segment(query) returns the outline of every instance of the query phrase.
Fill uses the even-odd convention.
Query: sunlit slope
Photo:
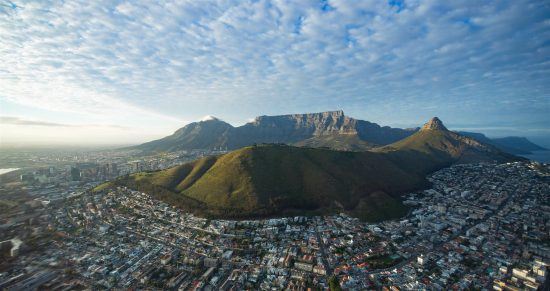
[[[326,148],[335,150],[346,151],[366,151],[377,145],[363,140],[361,140],[357,134],[332,134],[330,135],[325,135],[317,136],[304,140],[294,143],[295,146],[307,147],[320,148]]]
[[[399,199],[401,194],[427,186],[425,175],[454,163],[492,161],[505,162],[519,159],[495,148],[447,130],[438,118],[434,118],[413,135],[390,145],[365,152],[351,152],[270,144],[242,148],[221,156],[204,158],[188,164],[161,171],[137,174],[117,180],[114,184],[123,185],[152,194],[168,202],[198,214],[213,217],[241,218],[303,214],[324,214],[344,211],[361,218],[373,221],[398,217],[406,211]]]
[[[246,217],[294,214],[306,212],[325,213],[337,211],[349,211],[373,220],[397,217],[403,214],[404,209],[397,198],[398,194],[424,186],[425,182],[422,175],[407,173],[384,155],[370,152],[343,152],[320,149],[301,148],[281,145],[263,145],[243,148],[221,156],[202,159],[195,162],[162,171],[136,174],[116,182],[120,185],[126,185],[144,191],[157,191],[169,196],[171,201],[181,198],[186,201],[193,201],[194,210],[182,203],[177,204],[197,213],[219,217]],[[363,215],[357,213],[356,205],[360,205],[370,213]]]
[[[416,133],[402,140],[381,148],[375,149],[375,152],[386,153],[390,159],[400,164],[402,168],[408,171],[413,171],[421,173],[428,173],[454,163],[489,162],[506,162],[521,159],[517,157],[503,152],[492,146],[447,130],[438,118],[433,118],[427,123]]]

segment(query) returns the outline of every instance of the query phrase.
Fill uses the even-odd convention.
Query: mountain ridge
[[[200,121],[191,123],[175,131],[172,135],[128,148],[140,150],[145,153],[164,152],[199,149],[204,150],[223,149],[232,150],[251,145],[262,143],[283,143],[296,146],[329,148],[337,150],[352,151],[363,151],[378,147],[385,146],[408,137],[423,128],[418,127],[403,129],[379,125],[375,123],[346,116],[342,110],[315,113],[293,114],[270,116],[263,115],[257,117],[252,121],[236,127],[218,118],[211,116],[206,116]],[[534,150],[545,150],[524,138],[511,137],[491,139],[480,133],[462,132],[456,132],[481,142],[492,145],[511,154],[527,154]],[[423,127],[430,127],[434,128],[444,126],[439,118],[430,121]]]
[[[438,118],[434,117],[424,124],[421,129],[412,135],[404,139],[383,147],[376,149],[376,151],[389,153],[396,152],[411,152],[427,154],[435,158],[442,160],[448,160],[457,163],[462,163],[486,161],[492,161],[503,162],[521,159],[511,154],[502,151],[496,147],[479,141],[473,138],[461,135],[456,132],[448,130]]]
[[[427,187],[426,175],[432,172],[455,163],[486,162],[508,162],[522,159],[502,152],[496,148],[448,130],[439,119],[431,119],[418,131],[406,138],[386,146],[369,151],[357,152],[336,151],[328,149],[297,147],[279,144],[265,144],[244,147],[222,155],[206,157],[193,162],[162,171],[135,174],[121,178],[113,182],[112,186],[125,186],[154,195],[161,199],[199,215],[220,218],[253,218],[269,216],[283,216],[308,213],[323,214],[343,212],[371,221],[398,218],[406,212],[406,208],[400,202],[400,194]]]
[[[489,138],[483,134],[479,133],[459,131],[458,133],[475,139],[485,143],[490,144],[499,148],[509,153],[514,154],[530,154],[534,151],[548,151],[549,149],[540,146],[530,141],[526,137],[512,136],[496,138]]]
[[[234,149],[259,143],[281,143],[292,144],[299,143],[305,140],[321,136],[352,135],[369,145],[375,146],[387,144],[399,140],[412,134],[416,129],[405,129],[393,128],[346,116],[342,110],[315,113],[293,114],[270,116],[258,116],[251,122],[235,127],[217,118],[204,121],[193,122],[175,131],[172,135],[129,148],[150,152],[156,152],[180,150],[224,148]],[[207,130],[202,130],[205,122],[210,124]]]

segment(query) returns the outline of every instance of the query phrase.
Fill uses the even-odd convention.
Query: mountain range
[[[170,151],[196,149],[213,149],[220,148],[235,149],[250,145],[262,143],[275,143],[298,144],[316,147],[321,146],[344,150],[364,150],[380,145],[388,144],[406,137],[414,133],[416,129],[403,129],[379,126],[378,124],[352,118],[347,116],[341,110],[327,112],[304,114],[296,114],[276,116],[259,116],[253,121],[239,127],[235,127],[221,120],[214,118],[198,122],[193,122],[178,130],[173,134],[164,138],[139,145],[133,148],[149,152]]]
[[[534,151],[544,151],[548,149],[542,147],[528,140],[527,138],[523,137],[512,136],[499,138],[489,138],[484,135],[485,134],[477,133],[460,131],[459,134],[473,138],[481,142],[493,145],[506,152],[513,154],[530,154]]]
[[[202,216],[229,218],[254,218],[261,217],[346,212],[364,220],[375,221],[399,217],[408,210],[400,201],[401,194],[428,186],[426,174],[455,163],[487,161],[506,162],[522,159],[504,152],[493,146],[448,130],[438,118],[433,118],[422,127],[396,142],[368,151],[338,151],[322,148],[298,147],[280,144],[263,144],[244,147],[223,155],[206,157],[193,162],[162,171],[139,173],[123,177],[100,187],[123,186],[149,193],[167,202]],[[363,123],[344,117],[340,111],[322,114],[308,115],[290,115],[269,121],[261,118],[248,126],[257,128],[257,133],[277,123],[278,131],[268,130],[264,132],[294,133],[288,140],[300,140],[308,136],[319,137],[332,136],[336,134],[353,136],[362,141],[358,124]],[[370,125],[371,127],[388,134],[371,134],[371,136],[395,138],[406,131]],[[217,142],[229,141],[230,131],[219,131]],[[199,131],[204,130],[213,122],[203,122]],[[265,134],[266,141],[278,136]],[[293,130],[298,123],[300,130]],[[192,131],[184,131],[189,137]]]
[[[383,126],[367,121],[352,118],[345,115],[343,110],[317,113],[282,115],[278,116],[259,116],[253,121],[241,126],[235,127],[219,119],[213,117],[197,122],[191,123],[179,129],[169,136],[156,140],[132,147],[145,153],[200,149],[223,149],[232,150],[251,145],[263,143],[282,143],[290,145],[349,151],[363,151],[397,142],[414,134],[420,128],[411,128],[405,129]],[[504,151],[514,154],[526,154],[532,151],[544,149],[523,138],[513,137],[490,139],[482,134],[467,132],[458,132],[460,134],[497,147]]]

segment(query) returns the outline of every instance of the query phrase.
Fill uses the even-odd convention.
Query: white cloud
[[[549,49],[550,29],[547,18],[550,8],[546,2],[517,1],[486,2],[482,5],[477,1],[403,1],[403,5],[389,5],[387,1],[328,1],[328,7],[319,1],[166,1],[162,3],[139,1],[116,2],[108,1],[22,1],[0,7],[0,98],[18,104],[118,121],[142,116],[174,123],[179,119],[194,120],[211,113],[233,122],[243,122],[246,116],[342,108],[352,115],[384,123],[419,122],[434,114],[455,120],[468,119],[477,122],[496,121],[512,114],[518,119],[534,118],[541,122],[550,122],[545,114],[550,110]]]

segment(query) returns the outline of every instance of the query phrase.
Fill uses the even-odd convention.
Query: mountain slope
[[[273,144],[247,147],[216,157],[208,157],[163,171],[136,174],[118,179],[111,184],[125,186],[154,195],[158,198],[197,214],[213,217],[238,218],[273,216],[283,216],[308,213],[323,214],[344,211],[366,220],[374,221],[399,217],[407,210],[399,201],[399,195],[426,186],[425,176],[429,173],[455,163],[490,161],[506,162],[520,159],[496,148],[447,130],[439,118],[433,118],[413,135],[390,145],[363,152],[350,152],[313,148],[304,148]]]
[[[320,214],[338,211],[346,211],[369,220],[377,220],[400,217],[406,210],[397,198],[399,194],[426,186],[425,176],[403,171],[398,165],[380,154],[368,152],[344,152],[321,149],[302,148],[280,145],[263,145],[243,148],[221,156],[205,158],[192,163],[161,171],[149,173],[141,173],[117,180],[114,184],[123,185],[152,194],[195,213],[206,216],[239,218],[265,216],[303,214],[307,212]]]
[[[520,137],[510,136],[511,137],[495,138],[492,139],[494,145],[508,152],[518,154],[529,154],[535,151],[543,151],[549,149],[544,148],[533,143],[524,137]]]
[[[484,135],[480,133],[466,132],[459,132],[459,134],[469,137],[473,138],[483,143],[490,144],[508,153],[515,154],[529,154],[535,151],[543,151],[548,149],[542,147],[530,141],[524,137],[516,137],[514,136],[498,138],[489,138]]]
[[[184,127],[179,129],[173,134],[164,138],[142,144],[133,148],[145,151],[173,151],[189,149],[211,149],[225,147],[232,131],[234,129],[233,126],[218,119],[213,118],[208,120],[190,123]]]
[[[293,145],[301,147],[325,148],[342,151],[366,151],[376,146],[375,144],[362,140],[361,140],[357,134],[335,134],[331,135],[326,135],[316,136],[294,143]]]
[[[501,162],[506,162],[520,159],[520,158],[504,152],[491,145],[485,144],[473,139],[448,130],[438,118],[434,117],[429,121],[416,133],[402,140],[378,149],[375,151],[388,153],[393,159],[401,159],[405,165],[417,165],[425,171],[432,169],[436,169],[446,164],[458,163],[481,162],[488,162],[492,161]]]
[[[362,120],[355,119],[347,116],[341,110],[316,113],[282,115],[278,116],[261,116],[243,126],[235,127],[218,119],[210,117],[206,120],[191,123],[179,129],[173,134],[164,138],[129,148],[141,150],[146,153],[155,152],[164,152],[199,149],[209,150],[216,149],[237,149],[245,146],[262,143],[280,143],[308,147],[320,147],[348,151],[364,151],[377,146],[387,145],[403,139],[417,132],[419,128],[407,129],[393,128]],[[511,154],[527,154],[531,151],[545,150],[522,137],[511,137],[491,139],[480,133],[464,132],[458,132],[458,134],[472,138],[484,144],[489,144]]]
[[[411,135],[415,130],[381,127],[377,124],[366,121],[354,119],[344,115],[343,111],[331,111],[327,112],[304,114],[295,114],[276,116],[258,116],[254,121],[238,127],[234,127],[218,119],[192,123],[178,130],[173,134],[164,138],[133,147],[132,148],[148,152],[154,152],[199,149],[209,149],[222,148],[235,149],[250,145],[261,143],[282,143],[291,144],[303,142],[314,147],[318,142],[323,146],[337,149],[346,148],[362,150],[373,145],[385,145]],[[342,146],[342,141],[349,140],[350,135],[354,137],[354,145]],[[312,141],[306,142],[309,138]]]

